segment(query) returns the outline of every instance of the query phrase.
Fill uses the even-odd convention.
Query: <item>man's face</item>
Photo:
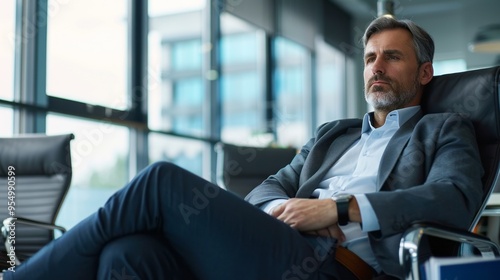
[[[411,35],[406,29],[392,29],[373,34],[369,39],[365,48],[364,61],[365,99],[376,110],[388,112],[397,109],[411,106],[418,105],[420,101],[420,87],[419,72],[420,68],[417,61],[416,53],[414,49]]]

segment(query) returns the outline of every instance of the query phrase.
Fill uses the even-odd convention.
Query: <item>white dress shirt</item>
[[[376,182],[381,158],[389,141],[398,129],[409,119],[419,111],[419,105],[393,111],[389,113],[383,126],[375,129],[371,124],[370,116],[374,113],[365,114],[362,125],[361,136],[332,167],[327,173],[318,187],[313,193],[313,197],[321,199],[344,193],[353,194],[356,198],[359,206],[363,224],[351,223],[340,227],[346,236],[346,240],[342,245],[355,253],[379,272],[380,268],[372,251],[367,236],[367,232],[380,229],[378,220],[370,203],[364,194],[377,191]],[[279,199],[263,204],[261,209],[269,213],[273,208],[287,200]]]

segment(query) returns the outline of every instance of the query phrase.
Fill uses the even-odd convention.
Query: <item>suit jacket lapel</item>
[[[333,165],[347,150],[356,140],[360,138],[361,132],[360,133],[361,128],[349,128],[345,134],[341,135],[334,140],[329,147],[325,154],[324,160],[317,170],[318,171],[313,172],[311,177],[307,178],[297,192],[296,197],[300,197],[307,198],[311,196],[312,192],[316,189],[323,178]]]
[[[423,115],[423,113],[421,110],[417,113],[406,122],[400,128],[394,135],[389,142],[386,149],[383,154],[380,163],[378,176],[377,181],[377,191],[381,188],[383,183],[387,180],[396,163],[409,140],[416,125]]]

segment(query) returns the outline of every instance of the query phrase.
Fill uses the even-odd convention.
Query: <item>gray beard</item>
[[[371,105],[375,110],[380,111],[384,111],[389,112],[403,107],[407,104],[412,100],[414,96],[414,92],[407,92],[401,93],[400,97],[396,97],[393,91],[389,91],[391,92],[386,92],[384,96],[375,97],[373,94],[367,95],[366,98],[367,103]]]
[[[399,93],[399,96],[392,91],[385,92],[383,95],[376,96],[374,93],[370,94],[365,90],[365,99],[368,104],[372,106],[375,110],[388,112],[405,107],[408,104],[412,101],[414,97],[417,92],[419,82],[415,81],[412,86],[412,87]],[[382,87],[373,87],[373,90],[376,92],[382,91]]]

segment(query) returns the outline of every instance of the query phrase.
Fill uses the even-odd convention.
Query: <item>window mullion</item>
[[[16,28],[17,36],[16,44],[19,44],[19,50],[16,54],[16,65],[20,71],[16,73],[16,82],[15,99],[22,103],[27,103],[39,107],[47,107],[47,96],[45,92],[46,86],[46,46],[47,24],[47,1],[43,0],[33,1],[25,0],[18,2],[17,8],[18,10],[17,14],[21,13],[21,19],[17,20],[17,24],[21,24],[20,28]],[[16,133],[40,133],[45,132],[46,126],[45,122],[46,116],[45,112],[34,111],[30,111],[23,109],[15,110],[14,119],[14,129]]]

